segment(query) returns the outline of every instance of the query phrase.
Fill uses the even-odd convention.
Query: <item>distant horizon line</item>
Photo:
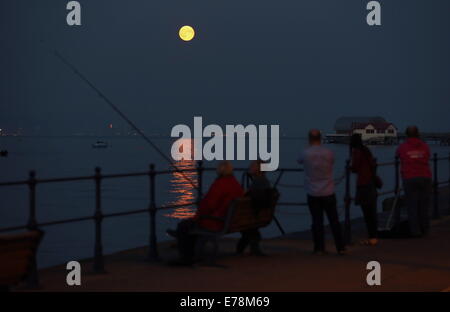
[[[2,135],[0,138],[6,137],[13,138],[122,138],[137,139],[141,139],[142,137],[138,135]],[[174,138],[169,135],[146,135],[150,138],[160,138],[165,139],[165,138],[177,140],[179,138]],[[295,139],[307,139],[307,136],[301,136],[281,135],[280,138]],[[202,138],[205,139],[207,138]]]
[[[0,135],[0,138],[6,137],[27,138],[66,138],[70,137],[87,138],[141,138],[141,135],[109,135],[97,134],[99,135],[91,134],[85,134],[81,135],[77,134],[52,135],[48,134],[12,134],[8,134],[4,135]],[[443,135],[450,135],[450,131],[430,131],[432,132],[425,131],[421,131],[421,135],[428,135],[432,134]],[[307,135],[303,135],[305,136],[286,134],[280,134],[280,138],[307,139]],[[148,137],[155,138],[173,138],[169,135],[151,134],[147,134]],[[334,132],[328,132],[330,133],[323,132],[322,135],[335,134]],[[403,135],[406,133],[398,131],[398,135]]]

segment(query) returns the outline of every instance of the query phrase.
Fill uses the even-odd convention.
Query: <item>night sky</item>
[[[382,27],[369,27],[366,23],[366,0],[194,0],[80,0],[82,7],[82,26],[69,27],[66,23],[66,0],[0,0],[0,128],[24,127],[27,133],[59,135],[96,131],[111,123],[120,128],[126,125],[102,100],[52,54],[55,48],[84,73],[134,121],[147,132],[169,135],[172,127],[180,123],[192,123],[193,115],[203,116],[205,124],[280,124],[282,134],[301,135],[311,126],[331,131],[335,120],[341,116],[382,115],[402,129],[409,124],[417,124],[425,131],[450,131],[450,0],[408,0],[382,1]],[[178,29],[184,25],[192,25],[196,31],[196,38],[187,44],[178,38]]]

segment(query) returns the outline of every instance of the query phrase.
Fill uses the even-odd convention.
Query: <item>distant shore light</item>
[[[179,31],[179,37],[184,41],[190,41],[194,38],[195,34],[195,30],[191,26],[186,25],[182,27],[181,27]]]

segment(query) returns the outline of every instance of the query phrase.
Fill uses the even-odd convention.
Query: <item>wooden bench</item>
[[[195,252],[198,261],[203,255],[204,248],[207,243],[211,242],[213,246],[213,251],[209,261],[210,263],[214,263],[218,252],[218,242],[220,238],[226,235],[252,229],[265,227],[270,224],[274,217],[275,210],[279,195],[278,191],[275,189],[270,189],[264,192],[266,200],[257,202],[250,196],[246,196],[232,201],[225,217],[221,218],[210,216],[202,216],[202,218],[220,221],[224,223],[223,229],[219,233],[201,229],[195,229],[190,233],[198,236],[196,243]]]
[[[8,291],[13,286],[17,285],[26,278],[33,268],[37,249],[44,233],[40,231],[31,231],[26,233],[7,235],[0,235],[0,290]]]

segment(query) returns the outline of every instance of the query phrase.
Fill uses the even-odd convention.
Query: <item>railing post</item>
[[[149,188],[150,193],[149,212],[150,227],[149,240],[149,245],[148,260],[152,261],[156,261],[159,259],[158,252],[157,244],[156,227],[156,214],[155,191],[155,165],[150,163],[149,170],[149,183],[150,181]]]
[[[95,239],[94,254],[94,258],[93,269],[95,273],[103,273],[105,272],[104,268],[104,264],[102,242],[102,226],[103,216],[101,208],[101,182],[102,178],[101,173],[101,168],[96,166],[95,171],[95,178],[96,192],[95,194],[96,198],[96,202],[94,218],[95,226]]]
[[[439,211],[439,204],[438,187],[439,189],[438,180],[438,160],[437,153],[434,153],[433,158],[433,217],[434,219],[438,219],[440,214]]]
[[[29,218],[27,228],[30,231],[34,231],[38,230],[36,215],[36,175],[35,171],[29,171],[29,179],[28,183],[29,189]],[[33,254],[32,256],[30,272],[27,278],[27,286],[30,288],[37,288],[39,285],[39,281],[37,267],[37,263],[36,254]]]
[[[398,155],[396,155],[395,158],[395,186],[394,193],[397,200],[396,199],[396,204],[399,209],[396,209],[394,213],[394,224],[396,225],[400,223],[401,215],[401,204],[399,203],[400,187],[400,160]],[[393,207],[394,210],[397,207]]]
[[[344,233],[344,238],[346,246],[347,245],[351,244],[351,228],[350,215],[351,201],[350,180],[350,159],[346,160],[345,173],[345,194],[344,198],[345,210]]]
[[[204,170],[203,165],[203,161],[201,160],[200,159],[197,163],[197,182],[198,180],[197,187],[197,201],[199,204],[203,197],[203,187],[202,189],[203,183],[203,172]]]

